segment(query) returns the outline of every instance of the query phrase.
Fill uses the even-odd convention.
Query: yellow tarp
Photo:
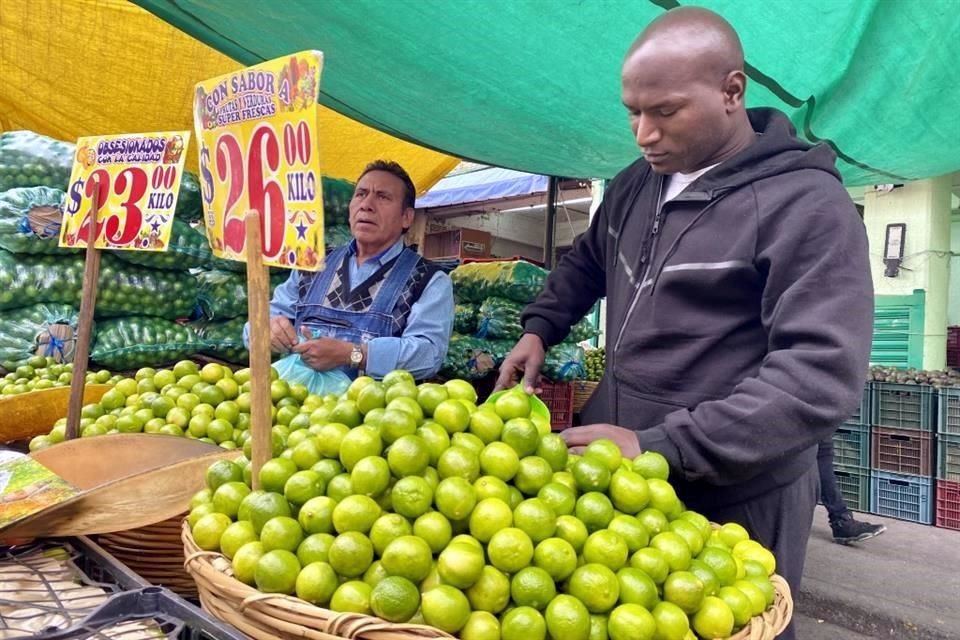
[[[186,129],[193,130],[192,99],[195,82],[230,72],[242,66],[134,5],[121,0],[1,0],[0,5],[0,130],[28,129],[70,142],[82,135]],[[395,159],[407,169],[421,194],[456,165],[457,159],[399,140],[321,107],[323,173],[329,177],[354,180],[367,163],[378,158]],[[196,169],[196,148],[191,148],[187,166]],[[369,82],[370,78],[358,78],[357,82]]]

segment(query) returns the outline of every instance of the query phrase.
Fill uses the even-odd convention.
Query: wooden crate
[[[488,232],[469,229],[451,229],[424,234],[423,257],[430,259],[443,259],[456,258],[461,260],[469,258],[486,258],[490,256],[492,244],[492,235]]]

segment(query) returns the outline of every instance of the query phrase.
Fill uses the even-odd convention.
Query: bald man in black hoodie
[[[572,325],[601,297],[607,296],[607,356],[605,377],[582,415],[590,425],[564,431],[568,444],[579,447],[601,437],[613,439],[629,457],[648,449],[663,454],[671,464],[671,479],[685,505],[717,521],[738,521],[777,556],[778,572],[798,591],[818,489],[817,444],[850,415],[860,399],[867,370],[872,331],[873,297],[865,229],[836,171],[834,153],[825,145],[812,146],[796,138],[788,118],[774,109],[746,109],[744,61],[740,41],[729,23],[705,9],[683,8],[669,11],[648,26],[629,49],[622,70],[622,97],[642,157],[614,178],[591,225],[548,278],[544,292],[522,313],[524,335],[502,365],[498,387],[507,387],[521,375],[528,390],[535,388],[547,347],[563,341]]]

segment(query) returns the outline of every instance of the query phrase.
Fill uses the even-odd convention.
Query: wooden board
[[[192,496],[204,487],[206,470],[215,460],[237,458],[242,452],[180,437],[142,434],[119,434],[65,442],[32,454],[34,458],[83,491],[78,496],[15,523],[0,531],[0,540],[11,539],[108,533],[141,527],[163,521],[186,512]]]

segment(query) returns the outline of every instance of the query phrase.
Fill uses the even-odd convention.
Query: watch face
[[[362,360],[362,352],[356,347],[351,353],[350,358],[352,363],[359,364]]]

